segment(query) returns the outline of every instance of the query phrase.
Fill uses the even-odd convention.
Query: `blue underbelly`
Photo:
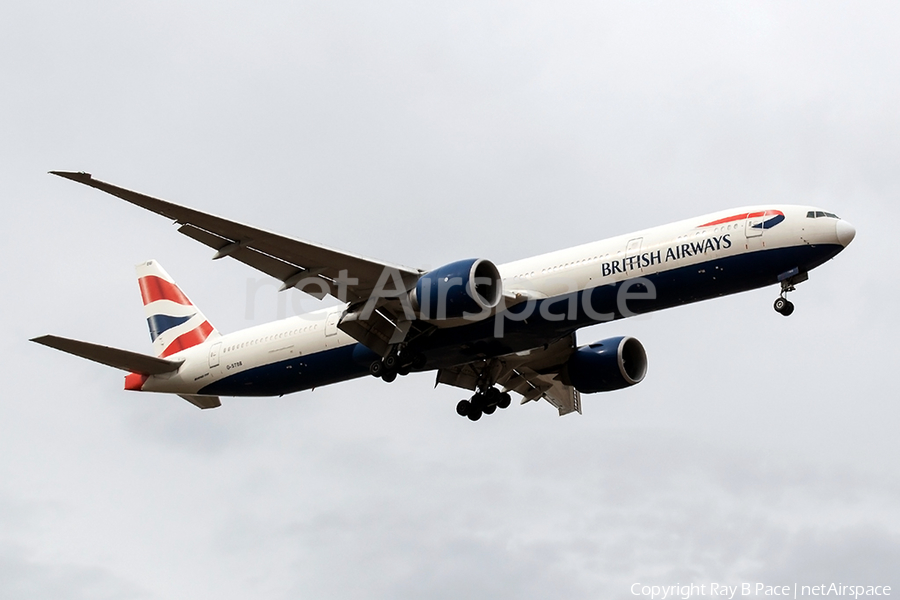
[[[458,327],[438,330],[411,345],[412,350],[425,354],[428,360],[426,370],[462,364],[473,360],[523,351],[554,341],[584,326],[625,317],[619,305],[620,288],[634,283],[634,278],[624,281],[513,307],[508,311],[510,318],[503,318],[502,328],[498,330],[497,317]],[[835,244],[772,249],[720,258],[651,275],[635,274],[635,278],[644,277],[652,286],[632,285],[631,292],[644,292],[649,287],[655,289],[655,297],[632,299],[626,305],[629,313],[642,314],[775,284],[779,275],[796,267],[801,271],[808,271],[829,260],[844,248]],[[201,394],[229,396],[267,396],[280,395],[365,376],[370,363],[379,357],[361,344],[352,344],[253,368],[228,376],[203,388]],[[523,319],[524,311],[529,311],[527,319]]]

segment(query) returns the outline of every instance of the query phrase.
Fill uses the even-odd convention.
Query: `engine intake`
[[[617,390],[640,383],[646,374],[648,363],[645,349],[637,339],[629,336],[623,336],[603,340],[580,348],[573,353],[565,366],[569,381],[580,393],[592,393]]]
[[[440,320],[461,318],[467,314],[487,316],[488,312],[499,304],[502,294],[502,281],[498,268],[491,262],[484,259],[468,259],[448,264],[431,271],[422,276],[410,294],[410,299],[415,310],[426,320]]]

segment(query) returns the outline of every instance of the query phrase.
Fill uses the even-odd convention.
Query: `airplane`
[[[769,286],[781,286],[773,308],[786,317],[795,311],[787,296],[814,269],[839,254],[855,237],[855,227],[833,213],[809,206],[767,205],[731,209],[499,265],[484,258],[462,259],[428,271],[390,264],[262,230],[100,181],[83,172],[50,171],[55,175],[87,185],[175,221],[179,232],[215,250],[214,259],[230,257],[281,281],[283,290],[298,288],[321,300],[329,295],[340,300],[338,305],[229,333],[220,333],[153,259],[135,266],[155,354],[149,355],[51,335],[36,337],[32,341],[125,371],[125,390],[176,394],[203,410],[220,406],[220,397],[278,396],[371,375],[388,382],[412,372],[436,371],[436,382],[473,392],[457,404],[457,414],[474,421],[511,405],[511,392],[521,396],[521,404],[544,398],[562,415],[582,412],[581,395],[618,390],[641,383],[648,370],[646,348],[633,336],[616,336],[578,347],[575,332],[582,327]]]

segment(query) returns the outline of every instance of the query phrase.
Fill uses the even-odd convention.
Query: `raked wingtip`
[[[90,173],[82,172],[53,171],[51,171],[48,173],[54,175],[82,183],[86,183],[92,180],[92,176]]]

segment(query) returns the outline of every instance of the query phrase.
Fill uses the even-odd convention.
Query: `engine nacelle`
[[[569,382],[581,393],[592,393],[617,390],[639,383],[645,376],[648,364],[646,353],[641,343],[635,338],[626,336],[603,340],[577,349],[567,361],[566,370]]]
[[[497,267],[490,261],[483,259],[468,259],[449,264],[430,271],[421,277],[409,295],[413,308],[422,315],[422,319],[433,320],[458,319],[466,313],[473,315],[481,313],[484,317],[499,304],[502,294],[502,280]]]

